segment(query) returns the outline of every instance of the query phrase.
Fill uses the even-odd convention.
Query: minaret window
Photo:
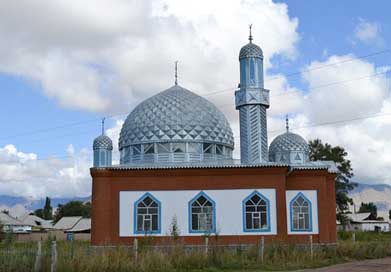
[[[250,85],[254,85],[255,83],[255,61],[254,59],[250,59],[250,63],[249,68],[250,75],[249,82],[250,80]]]
[[[161,206],[159,201],[150,194],[146,193],[145,195],[138,200],[135,204],[135,233],[144,233],[146,234],[151,233],[160,233],[160,214]]]

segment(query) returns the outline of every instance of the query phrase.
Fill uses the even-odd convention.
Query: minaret
[[[260,47],[252,42],[251,24],[250,26],[249,43],[241,48],[239,56],[240,68],[240,89],[235,92],[235,99],[236,109],[239,110],[240,122],[240,136],[241,158],[241,162],[245,164],[255,164],[269,161],[268,160],[267,122],[266,113],[266,109],[269,108],[269,90],[264,89],[263,68],[263,53]]]
[[[93,166],[96,167],[104,167],[111,166],[112,164],[112,154],[113,146],[112,142],[110,138],[104,134],[104,126],[105,118],[103,118],[102,121],[102,134],[96,138],[94,139],[93,146]]]

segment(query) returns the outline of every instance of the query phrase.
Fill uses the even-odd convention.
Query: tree
[[[45,218],[44,217],[43,209],[37,209],[34,211],[34,215],[41,218]]]
[[[391,221],[391,210],[389,210],[389,218]]]
[[[80,201],[71,201],[63,205],[59,204],[54,216],[54,222],[55,222],[59,221],[62,217],[67,216],[81,216],[85,218],[90,218],[91,216],[91,204],[90,202],[84,203]]]
[[[43,209],[43,219],[48,220],[52,219],[53,218],[52,211],[53,210],[51,205],[51,201],[49,197],[46,197],[45,204],[45,205]]]
[[[368,202],[370,203],[361,203],[361,205],[359,209],[359,213],[370,213],[370,216],[367,218],[370,220],[377,220],[377,206],[372,202]]]
[[[337,167],[339,171],[336,177],[335,184],[336,195],[337,215],[337,219],[343,224],[347,222],[347,218],[345,214],[349,209],[349,204],[353,204],[352,199],[348,195],[349,191],[351,191],[357,184],[350,181],[353,176],[353,171],[350,160],[346,159],[348,154],[345,149],[339,146],[332,147],[331,145],[327,143],[323,144],[320,139],[316,139],[309,142],[310,150],[310,160],[315,161],[319,160],[324,161],[326,160],[335,162]]]

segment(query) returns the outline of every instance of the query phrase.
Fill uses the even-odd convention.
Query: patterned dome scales
[[[138,105],[128,116],[123,126],[120,134],[119,145],[120,150],[126,146],[143,143],[166,142],[207,142],[221,144],[229,147],[233,149],[234,143],[232,130],[227,120],[221,111],[209,101],[178,85],[174,86],[146,100]]]

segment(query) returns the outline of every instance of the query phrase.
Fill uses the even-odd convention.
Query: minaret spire
[[[104,131],[105,119],[107,118],[103,117],[101,123],[102,121],[102,135],[104,135]]]
[[[178,61],[175,61],[175,85],[178,85]]]
[[[286,120],[286,132],[289,132],[289,117],[287,113],[286,118],[285,122]]]
[[[251,44],[253,39],[252,34],[252,24],[250,24],[249,27],[249,40]]]

